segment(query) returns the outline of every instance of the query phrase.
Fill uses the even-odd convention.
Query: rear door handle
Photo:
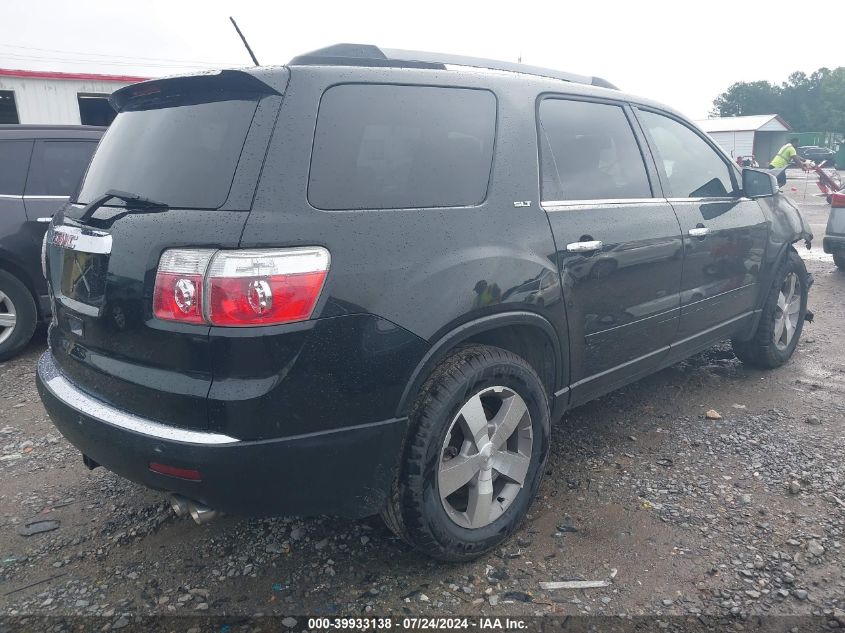
[[[708,235],[710,230],[706,227],[696,227],[689,230],[689,235],[693,237],[704,237]]]
[[[38,217],[35,222],[42,223],[50,223],[52,219],[52,216],[46,216],[42,217]]]
[[[590,252],[600,250],[604,244],[600,241],[581,241],[567,244],[566,248],[568,252]]]

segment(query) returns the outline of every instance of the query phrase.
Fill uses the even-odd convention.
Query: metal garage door
[[[749,156],[753,154],[754,131],[739,131],[737,132],[712,132],[709,134],[714,141],[732,158],[736,158],[740,156]]]

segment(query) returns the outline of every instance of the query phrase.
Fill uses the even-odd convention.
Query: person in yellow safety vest
[[[794,163],[805,171],[809,171],[809,161],[803,161],[797,153],[797,148],[800,141],[798,137],[792,137],[787,144],[783,145],[770,162],[769,169],[775,170],[779,170],[777,177],[778,184],[782,187],[786,184],[786,180],[785,169],[790,163]]]

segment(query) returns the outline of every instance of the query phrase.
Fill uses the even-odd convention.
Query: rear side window
[[[497,106],[494,94],[484,90],[392,85],[339,85],[326,90],[321,101],[317,122],[308,187],[308,199],[312,206],[325,210],[442,207],[477,205],[484,201],[489,183],[495,136]]]
[[[542,200],[549,201],[648,198],[652,195],[643,159],[630,124],[621,106],[590,102],[551,98],[542,101],[539,110]]]
[[[0,142],[0,195],[23,195],[26,178],[32,147],[32,141],[5,140]]]
[[[669,190],[669,195],[676,198],[727,197],[734,189],[729,168],[725,161],[707,142],[691,129],[675,120],[663,115],[647,111],[639,111],[638,115],[653,143],[658,167],[663,171]]]
[[[26,195],[37,196],[69,196],[79,184],[96,146],[96,141],[56,141],[36,141],[32,157],[29,177],[26,187]]]
[[[78,197],[79,203],[89,203],[111,189],[133,193],[172,206],[186,208],[213,209],[221,207],[228,197],[235,173],[258,102],[259,95],[215,93],[210,95],[194,94],[183,97],[169,97],[162,101],[131,103],[117,116],[104,136],[90,166]],[[111,201],[109,205],[122,203]]]

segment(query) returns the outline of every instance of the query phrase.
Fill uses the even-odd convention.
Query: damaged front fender
[[[803,240],[808,251],[811,247],[814,236],[797,205],[782,193],[776,193],[773,197],[766,199],[765,203],[769,206],[770,213],[768,214],[771,222],[771,231],[770,240],[776,251],[780,251],[782,246]]]

